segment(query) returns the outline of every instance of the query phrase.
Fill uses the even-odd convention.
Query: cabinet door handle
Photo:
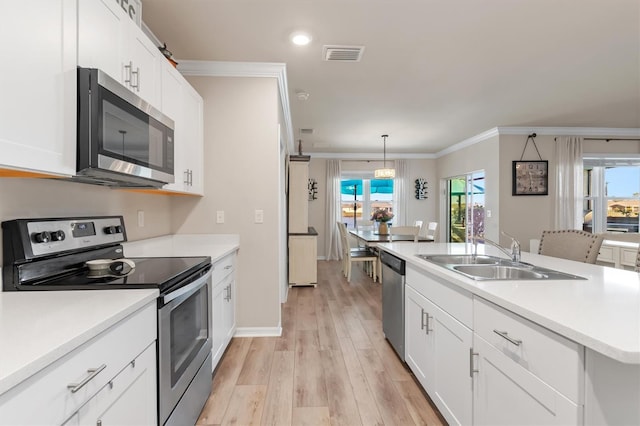
[[[185,179],[183,183],[186,185],[189,185],[189,171],[188,169],[184,171]]]
[[[97,368],[91,368],[86,371],[90,374],[79,383],[72,383],[67,386],[71,391],[72,393],[76,393],[78,391],[94,378],[102,371],[106,368],[106,364],[103,364]]]
[[[430,329],[430,318],[433,318],[433,316],[430,316],[427,312],[426,314],[426,322],[425,326],[426,330],[426,334],[429,335],[429,332],[432,331],[434,330],[432,329]]]
[[[138,67],[137,66],[136,71],[131,71],[132,76],[131,79],[132,80],[131,87],[136,89],[136,93],[140,91],[140,68]],[[135,80],[135,84],[133,84],[133,76],[134,74],[136,78]]]
[[[470,362],[469,369],[470,377],[473,378],[473,373],[476,373],[480,371],[478,369],[474,369],[474,362],[473,357],[477,355],[479,355],[479,353],[477,353],[473,352],[473,348],[469,348],[469,356]]]
[[[232,265],[227,265],[223,268],[226,270],[231,269],[232,267]]]
[[[193,186],[193,170],[190,169],[189,172],[189,185],[192,186]]]
[[[425,326],[425,320],[424,322],[425,313],[424,309],[421,308],[421,330],[424,330]]]
[[[133,87],[132,82],[132,67],[133,65],[131,60],[129,63],[130,64],[125,64],[124,67],[127,72],[125,76],[124,82],[128,84],[131,87]]]
[[[499,331],[495,329],[492,331],[497,334],[511,343],[519,347],[522,342],[522,340],[511,338],[506,331]]]

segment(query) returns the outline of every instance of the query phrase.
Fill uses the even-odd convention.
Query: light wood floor
[[[440,425],[444,423],[383,336],[381,321],[381,285],[370,280],[360,268],[355,267],[350,285],[342,276],[339,262],[318,261],[318,287],[295,287],[290,289],[288,300],[282,307],[282,337],[240,338],[233,339],[216,372],[213,381],[213,391],[202,412],[197,425],[233,424],[238,425]]]

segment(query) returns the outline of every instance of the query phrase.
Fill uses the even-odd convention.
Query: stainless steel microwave
[[[100,70],[80,67],[78,73],[77,175],[73,179],[83,182],[118,187],[158,187],[174,182],[174,122],[152,106]]]

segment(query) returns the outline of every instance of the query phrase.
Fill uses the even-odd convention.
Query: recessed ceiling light
[[[298,31],[291,34],[290,38],[291,40],[295,45],[302,46],[308,45],[311,42],[312,38],[308,33]]]

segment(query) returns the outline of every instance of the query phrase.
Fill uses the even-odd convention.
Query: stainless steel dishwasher
[[[384,334],[402,361],[405,361],[405,329],[404,325],[405,319],[404,297],[405,293],[405,261],[382,250],[380,251],[380,259],[382,266],[382,307],[383,329]]]

